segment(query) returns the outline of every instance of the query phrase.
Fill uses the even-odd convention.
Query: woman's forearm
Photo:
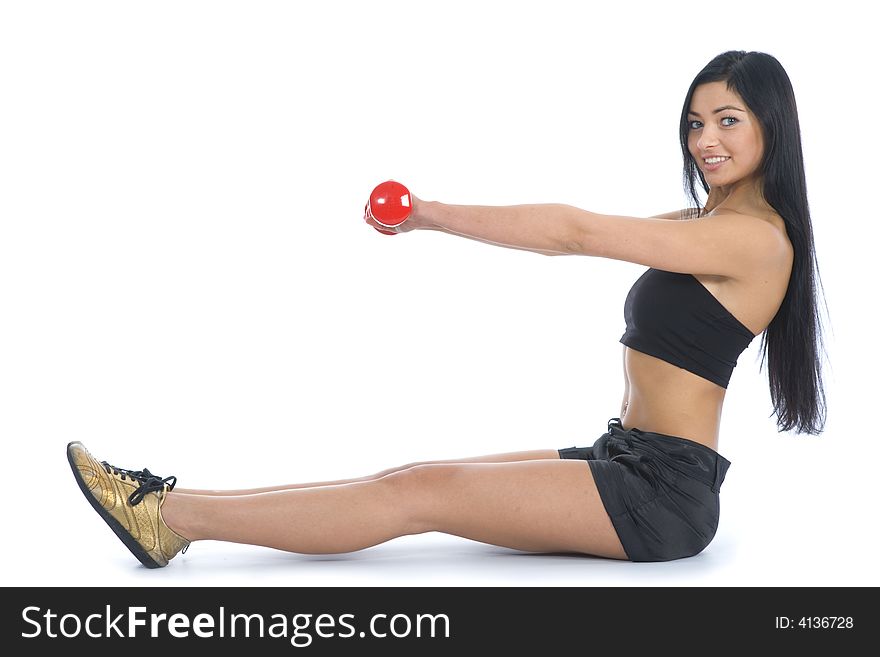
[[[547,255],[568,255],[577,251],[572,207],[564,204],[539,204],[504,206],[455,205],[422,201],[418,207],[420,227],[449,233],[504,247],[531,251]]]

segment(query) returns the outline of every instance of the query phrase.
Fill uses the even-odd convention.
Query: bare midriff
[[[681,437],[697,442],[717,451],[722,408],[725,395],[725,389],[688,371],[646,354],[624,347],[624,373],[627,393],[622,404],[620,419],[624,429],[636,428],[645,431]]]

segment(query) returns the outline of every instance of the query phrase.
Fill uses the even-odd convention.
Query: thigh
[[[573,552],[622,559],[628,558],[600,498],[587,460],[559,460],[558,455],[554,458],[497,463],[466,463],[418,465],[391,476],[400,488],[398,498],[405,507],[414,532],[438,531],[496,545],[532,552]]]

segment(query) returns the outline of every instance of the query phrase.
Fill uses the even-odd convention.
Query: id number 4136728
[[[795,618],[784,616],[777,616],[775,619],[775,629],[851,629],[854,625],[853,617],[819,616],[810,616]]]

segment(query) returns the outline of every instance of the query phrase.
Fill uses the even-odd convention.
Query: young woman
[[[768,357],[770,394],[779,429],[816,434],[823,430],[825,405],[820,366],[821,339],[816,286],[818,280],[795,98],[789,78],[777,59],[764,53],[733,51],[716,56],[694,79],[685,97],[680,126],[686,188],[695,207],[646,218],[602,215],[558,203],[502,207],[449,205],[412,198],[412,216],[396,231],[437,230],[502,246],[545,254],[598,256],[641,264],[648,268],[632,287],[624,304],[623,366],[625,383],[621,410],[592,446],[495,454],[459,460],[412,463],[358,479],[231,491],[178,489],[175,478],[118,468],[91,456],[81,443],[68,444],[68,458],[79,486],[92,505],[145,567],[161,567],[193,541],[208,539],[261,545],[301,553],[340,553],[363,549],[401,536],[436,531],[524,551],[576,553],[636,561],[665,561],[701,553],[714,537],[719,522],[719,491],[730,462],[716,451],[725,391],[738,356],[761,333],[763,354]],[[695,187],[697,179],[709,198],[701,209]]]

